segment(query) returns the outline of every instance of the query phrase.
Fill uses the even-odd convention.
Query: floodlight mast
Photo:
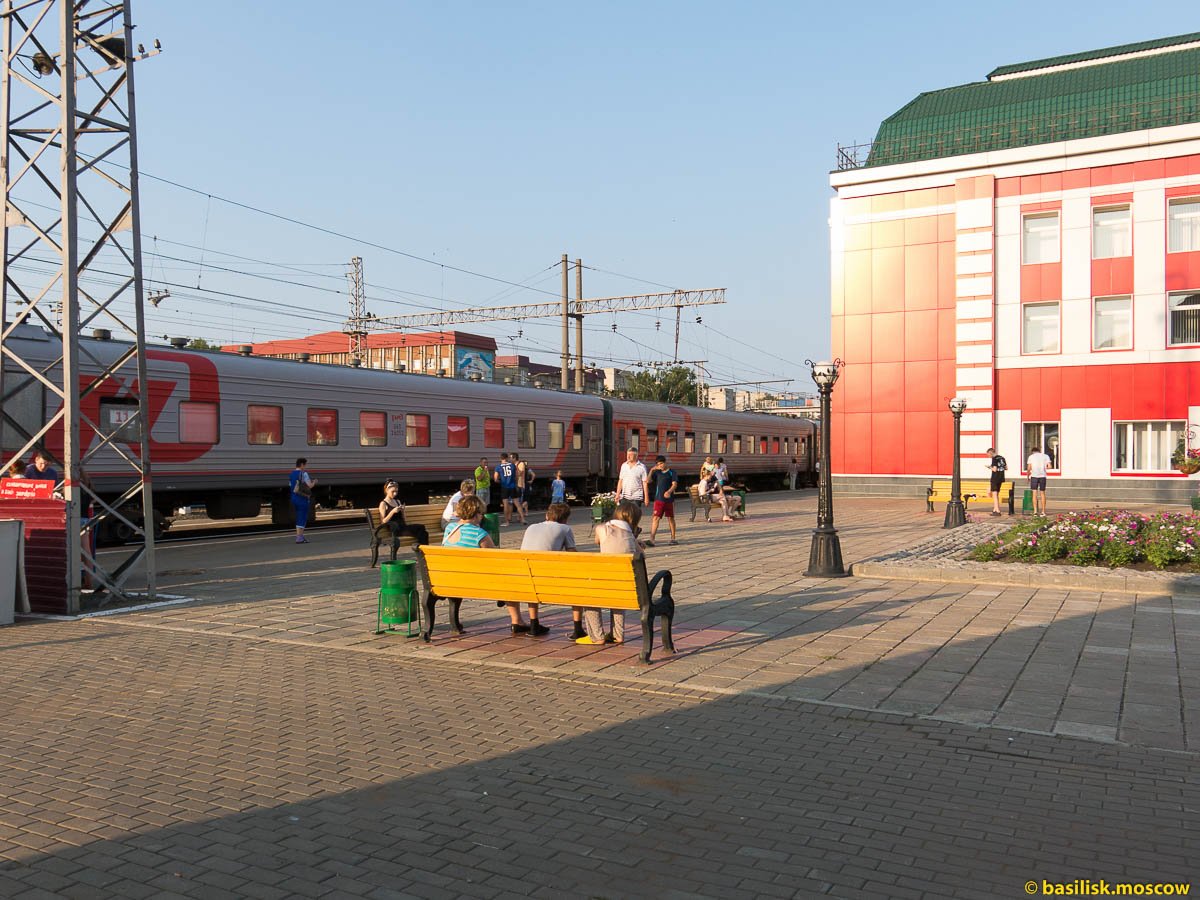
[[[136,595],[155,597],[154,534],[148,408],[133,62],[158,53],[134,47],[128,0],[1,0],[0,5],[3,57],[0,67],[0,136],[5,217],[0,247],[3,259],[0,323],[0,421],[15,439],[0,455],[4,468],[36,449],[44,449],[61,464],[66,517],[65,603],[68,613],[82,609],[83,568],[89,571],[98,605],[133,596],[132,576],[145,573]],[[110,571],[102,568],[92,549],[99,528],[114,521],[135,537],[128,556]],[[14,332],[28,322],[51,332],[51,361],[23,357]],[[36,422],[20,419],[11,401],[27,388],[44,391],[46,418]],[[102,500],[85,475],[91,460],[103,450],[105,469],[123,469],[115,490],[110,481]],[[44,278],[22,271],[35,250],[53,257],[53,270]],[[82,331],[101,325],[128,342],[84,345]],[[105,250],[105,275],[120,269],[116,288],[91,280],[89,268]],[[109,421],[100,413],[101,399],[119,398],[129,418]],[[84,235],[78,211],[86,210],[85,224],[100,231],[95,237]],[[92,504],[97,513],[84,523],[82,512]]]

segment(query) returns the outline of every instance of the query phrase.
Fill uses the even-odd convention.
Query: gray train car
[[[705,455],[725,456],[734,478],[752,481],[784,475],[792,455],[801,458],[804,471],[811,471],[816,428],[804,420],[609,399],[564,392],[152,345],[148,350],[148,417],[156,512],[168,516],[176,507],[203,504],[211,518],[251,517],[269,502],[279,523],[291,520],[286,478],[298,457],[307,457],[321,503],[375,504],[385,479],[397,478],[408,502],[423,502],[430,493],[451,491],[484,457],[494,466],[502,450],[519,453],[539,476],[534,487],[545,493],[556,470],[581,497],[612,486],[626,447],[635,445],[646,458],[663,452],[687,482],[692,482]],[[96,426],[80,431],[85,450],[107,436],[137,454],[137,436],[129,420],[140,385],[112,380],[84,398],[83,412]],[[0,443],[6,460],[25,443],[19,432],[38,432],[51,412],[52,395],[25,373],[6,362],[4,412],[20,428],[4,427]],[[52,372],[60,345],[41,329],[22,325],[5,341],[23,357]],[[99,493],[115,497],[129,484],[129,472],[112,449],[102,447],[89,462],[87,472]],[[108,364],[129,349],[128,343],[87,338],[80,343],[85,372]],[[61,425],[39,441],[54,455],[62,454]]]

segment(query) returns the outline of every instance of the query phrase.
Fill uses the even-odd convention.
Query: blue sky
[[[370,310],[379,315],[548,300],[560,290],[556,262],[564,251],[585,264],[585,296],[611,296],[673,288],[727,287],[728,304],[685,315],[679,357],[708,360],[713,383],[792,378],[791,389],[811,389],[802,360],[828,353],[828,179],[837,144],[868,141],[881,120],[922,91],[980,79],[996,65],[1196,30],[1194,5],[1089,3],[923,4],[682,3],[348,3],[136,2],[137,40],[162,39],[164,53],[137,66],[143,226],[149,283],[182,285],[149,321],[150,331],[241,342],[336,328],[348,309],[343,271],[350,256],[363,256]],[[585,359],[603,365],[672,358],[675,318],[669,313],[589,317]],[[557,322],[526,322],[463,326],[496,337],[503,351],[557,359]],[[429,263],[242,209],[216,198],[232,200],[435,262]],[[530,286],[523,290],[442,267],[451,266]],[[220,271],[216,266],[272,277],[277,281]],[[196,189],[172,188],[151,175]],[[250,299],[220,298],[213,289]]]

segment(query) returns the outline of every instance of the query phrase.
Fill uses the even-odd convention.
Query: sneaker
[[[669,541],[669,545],[674,546],[678,544],[678,540],[672,539]]]
[[[1002,513],[998,511],[997,511],[992,511],[989,516],[998,517],[1002,515]]]
[[[655,543],[651,540],[648,540],[644,542],[644,546],[652,548],[655,547]]]
[[[550,629],[549,627],[542,625],[537,620],[531,620],[529,627],[529,634],[532,636],[542,636],[549,633]]]
[[[516,635],[530,632],[530,626],[526,624],[515,624],[511,626],[512,634]]]

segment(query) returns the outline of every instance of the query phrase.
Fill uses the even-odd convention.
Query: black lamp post
[[[955,528],[966,524],[966,516],[961,494],[961,468],[960,445],[961,417],[968,403],[965,399],[956,397],[950,400],[948,404],[954,418],[954,441],[951,497],[948,503],[944,521],[944,529]]]
[[[811,577],[843,577],[847,575],[843,564],[839,538],[834,523],[830,459],[831,393],[839,374],[839,369],[842,364],[841,359],[830,362],[814,363],[810,360],[805,360],[812,370],[812,377],[819,390],[821,415],[821,453],[819,460],[818,524],[813,533],[809,565],[803,575]]]

